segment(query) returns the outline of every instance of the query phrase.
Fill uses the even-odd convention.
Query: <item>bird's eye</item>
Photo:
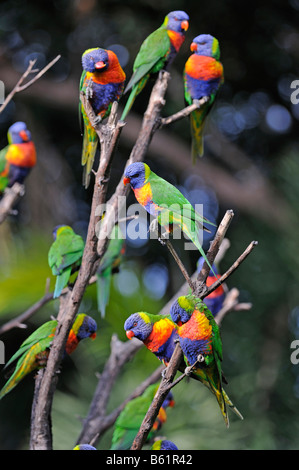
[[[133,324],[133,327],[136,327],[138,323],[137,322],[136,320]]]

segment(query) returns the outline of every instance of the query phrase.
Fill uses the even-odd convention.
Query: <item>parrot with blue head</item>
[[[7,133],[8,145],[0,151],[0,193],[4,191],[7,187],[11,187],[16,182],[23,184],[25,179],[36,164],[36,149],[31,137],[31,133],[24,122],[18,121],[9,128]]]
[[[113,102],[118,102],[123,92],[126,76],[120,64],[117,56],[113,51],[100,48],[92,48],[85,51],[82,56],[82,65],[83,69],[80,82],[80,91],[86,94],[97,117],[97,123],[102,121],[109,116]],[[79,111],[83,119],[83,145],[81,161],[83,168],[83,185],[87,188],[90,182],[90,175],[93,165],[98,143],[98,137],[93,124],[89,119],[80,100],[80,107]]]
[[[198,156],[203,156],[204,149],[203,144],[203,131],[207,116],[210,111],[220,87],[224,81],[223,66],[219,60],[220,54],[219,42],[216,38],[208,34],[201,34],[193,39],[190,48],[193,53],[188,59],[185,65],[183,79],[184,77],[184,88],[186,104],[191,105],[194,100],[199,100],[206,96],[210,99],[200,107],[191,113],[190,118],[192,141],[192,160],[194,164]]]
[[[6,368],[18,359],[15,370],[0,392],[0,399],[10,392],[26,375],[35,370],[46,366],[49,353],[58,323],[57,320],[52,320],[42,325],[29,336],[21,345],[19,349],[10,359],[5,366]],[[82,313],[77,315],[69,333],[65,348],[64,355],[70,355],[77,347],[80,341],[88,337],[93,339],[96,337],[97,325],[94,319]]]
[[[179,51],[185,39],[186,32],[189,26],[189,16],[183,11],[171,11],[165,18],[163,24],[146,38],[142,44],[133,64],[133,73],[126,87],[124,93],[131,91],[120,120],[125,120],[125,119],[133,104],[138,94],[141,92],[151,76],[163,69],[167,69],[171,64]]]

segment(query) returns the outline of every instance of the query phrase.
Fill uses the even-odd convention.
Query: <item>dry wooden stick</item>
[[[0,224],[3,223],[7,216],[13,213],[13,209],[14,205],[18,202],[20,198],[24,196],[25,192],[24,184],[23,186],[22,184],[15,182],[11,188],[6,188],[2,198],[0,201]]]
[[[119,406],[106,417],[106,411],[108,402],[112,388],[122,368],[133,356],[136,352],[136,346],[140,348],[140,342],[136,341],[131,341],[124,343],[119,340],[114,334],[111,341],[111,352],[109,357],[102,372],[88,412],[87,418],[84,421],[84,425],[76,443],[85,442],[89,442],[96,436],[97,441],[107,429],[113,425],[116,419],[128,401],[142,394],[149,385],[158,381],[164,368],[162,365],[157,369]]]
[[[165,118],[161,118],[159,123],[159,127],[163,127],[164,125],[168,125],[171,123],[175,122],[188,116],[194,111],[198,109],[206,103],[210,98],[209,96],[205,96],[198,100],[193,100],[193,103],[180,111],[170,116]]]
[[[28,61],[30,62],[26,70],[18,81],[15,86],[7,96],[3,103],[0,107],[0,114],[4,110],[15,94],[19,92],[23,91],[34,83],[40,78],[59,60],[61,56],[59,55],[48,64],[42,69],[39,72],[38,69],[33,69],[36,62],[36,59]],[[29,81],[27,83],[23,84],[24,81],[30,74],[38,72],[36,76]]]
[[[131,450],[141,450],[144,444],[162,405],[170,389],[175,376],[180,364],[183,360],[183,356],[181,348],[178,342],[169,363],[168,367],[166,369],[157,392],[146,414],[140,429],[131,447]]]
[[[67,339],[71,326],[77,313],[86,288],[93,273],[94,265],[98,257],[97,250],[97,238],[95,230],[97,217],[96,214],[96,207],[104,203],[107,191],[109,178],[109,173],[113,151],[111,147],[116,141],[113,134],[119,132],[122,126],[118,126],[116,119],[116,110],[117,106],[115,106],[109,117],[108,124],[106,131],[110,131],[106,139],[110,142],[110,146],[101,146],[101,154],[99,166],[96,176],[88,231],[82,261],[74,287],[65,294],[60,296],[60,310],[57,319],[58,323],[48,359],[46,368],[40,383],[38,395],[34,404],[35,408],[33,414],[35,422],[32,425],[31,444],[31,448],[38,450],[47,450],[51,449],[51,436],[50,418],[53,396],[55,389],[53,386],[53,380],[59,368]],[[91,105],[87,103],[87,111],[90,112]]]

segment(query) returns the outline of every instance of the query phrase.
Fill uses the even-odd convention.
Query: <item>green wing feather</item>
[[[115,426],[112,438],[112,443],[111,450],[121,450],[130,449],[133,441],[139,429],[145,415],[153,399],[158,385],[150,385],[143,394],[127,403],[127,404],[115,422]],[[147,438],[151,438],[151,432]]]
[[[18,350],[9,360],[5,365],[5,369],[20,356],[26,352],[35,344],[40,341],[49,337],[53,332],[54,334],[57,324],[57,320],[52,320],[47,322],[42,325],[29,336],[20,346]],[[53,338],[49,338],[49,346],[50,344]]]
[[[168,36],[167,31],[163,25],[147,37],[142,44],[134,62],[133,69],[134,72],[125,89],[125,93],[131,89],[137,83],[147,74],[151,71],[154,66],[159,62],[159,63],[152,72],[157,72],[162,68],[165,62],[167,54],[170,49],[170,40]]]
[[[133,69],[133,74],[126,87],[124,93],[126,93],[130,90],[132,90],[130,94],[121,117],[121,121],[125,119],[133,104],[137,95],[140,93],[146,84],[151,73],[155,73],[161,70],[164,65],[171,48],[170,44],[170,40],[168,36],[167,31],[163,25],[147,37],[142,44],[134,62]]]

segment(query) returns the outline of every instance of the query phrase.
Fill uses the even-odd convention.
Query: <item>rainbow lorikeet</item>
[[[165,18],[163,24],[146,38],[142,44],[133,64],[133,74],[126,87],[125,92],[132,90],[129,97],[121,117],[121,121],[125,119],[133,104],[137,95],[141,92],[151,75],[169,67],[178,52],[184,41],[186,32],[189,26],[189,16],[183,11],[171,11]]]
[[[63,289],[67,284],[72,273],[79,269],[81,262],[84,249],[84,242],[81,236],[77,235],[70,226],[64,225],[54,227],[53,234],[54,241],[49,250],[48,257],[48,262],[54,276],[56,276],[56,283],[53,298],[59,297]]]
[[[122,232],[118,225],[115,225],[111,233],[111,237],[108,245],[107,250],[102,258],[96,273],[97,277],[97,292],[98,308],[101,313],[101,316],[104,317],[107,304],[108,304],[110,291],[111,278],[113,274],[118,272],[122,257],[125,251],[125,243]]]
[[[85,92],[97,117],[97,123],[109,116],[113,102],[119,100],[123,92],[126,76],[120,64],[116,54],[113,51],[100,48],[93,48],[85,51],[82,56],[82,64],[83,70],[80,82],[80,91]],[[82,157],[81,162],[84,167],[83,176],[83,185],[87,188],[90,181],[90,175],[94,160],[98,142],[98,137],[95,130],[86,113],[80,100],[80,114],[82,114],[84,127]]]
[[[171,315],[150,314],[146,312],[138,312],[129,316],[124,324],[124,328],[129,339],[135,337],[144,343],[145,346],[166,366],[167,366],[174,351],[176,340],[180,341],[179,331],[179,327],[172,319]],[[187,372],[190,377],[202,383],[215,395],[214,389],[206,378],[206,374],[199,368]],[[222,393],[226,404],[240,417],[242,417],[231,401],[223,388]],[[186,364],[190,365],[187,358],[185,357],[179,367],[180,372],[185,372]],[[225,378],[222,377],[223,382],[227,383]]]
[[[238,411],[223,390],[223,375],[221,367],[222,355],[222,343],[219,328],[215,321],[213,316],[204,303],[192,294],[179,297],[172,305],[170,311],[172,319],[178,326],[178,333],[181,347],[184,354],[187,365],[191,366],[197,362],[193,372],[200,377],[202,382],[212,391],[216,398],[222,413],[226,426],[229,427],[229,422],[226,405],[229,405],[242,420],[242,416]]]
[[[129,401],[118,417],[115,423],[113,432],[111,450],[129,450],[137,434],[147,411],[153,400],[158,388],[158,385],[154,384],[148,387],[141,396],[135,398]],[[165,409],[169,406],[174,406],[174,402],[172,393],[168,394],[161,407],[155,422],[148,436],[148,442],[152,439],[154,433],[160,429],[162,424],[166,421],[167,417]]]
[[[172,231],[174,225],[177,225],[188,237],[195,245],[210,267],[211,267],[206,257],[202,247],[199,241],[199,230],[204,230],[209,231],[203,224],[205,223],[215,225],[196,211],[190,203],[176,187],[154,173],[147,164],[140,162],[136,162],[129,165],[124,172],[124,184],[130,183],[132,189],[138,202],[145,208],[147,212],[156,217],[159,224],[166,229],[168,233]]]
[[[209,310],[213,314],[214,318],[222,308],[225,297],[225,293],[224,289],[222,285],[217,288],[210,294],[204,298],[204,302]],[[215,266],[215,262],[212,266],[214,274],[210,271],[208,276],[206,280],[206,286],[209,287],[221,277],[219,273],[218,275],[216,264]],[[198,261],[197,265],[198,271],[200,271],[204,262],[203,256]]]
[[[0,392],[0,400],[8,393],[27,375],[31,372],[35,370],[46,366],[50,348],[53,340],[58,322],[54,319],[42,325],[27,338],[21,345],[19,349],[10,359],[5,366],[5,368],[17,359],[18,361],[14,372]],[[97,325],[93,318],[82,313],[77,315],[70,331],[65,348],[65,354],[71,354],[77,347],[80,341],[85,338],[90,337],[94,339],[96,335]]]
[[[24,122],[19,121],[13,124],[8,130],[7,136],[9,144],[0,151],[0,193],[4,191],[6,187],[11,187],[16,182],[22,184],[29,173],[36,163],[36,151],[35,146],[31,138],[31,134]]]
[[[97,450],[94,446],[87,444],[78,444],[80,445],[76,445],[73,449],[74,450]]]
[[[223,66],[219,61],[220,55],[220,50],[218,40],[214,37],[208,34],[201,34],[193,39],[190,48],[193,53],[186,62],[184,70],[184,80],[185,100],[188,105],[192,104],[193,100],[198,100],[205,96],[209,97],[208,101],[198,109],[192,112],[190,116],[192,143],[192,159],[195,164],[197,156],[203,156],[203,129],[206,118],[215,100],[216,95],[220,87],[224,83]]]
[[[161,439],[155,441],[151,448],[151,450],[178,450],[178,448],[172,441],[168,440],[161,440]]]

